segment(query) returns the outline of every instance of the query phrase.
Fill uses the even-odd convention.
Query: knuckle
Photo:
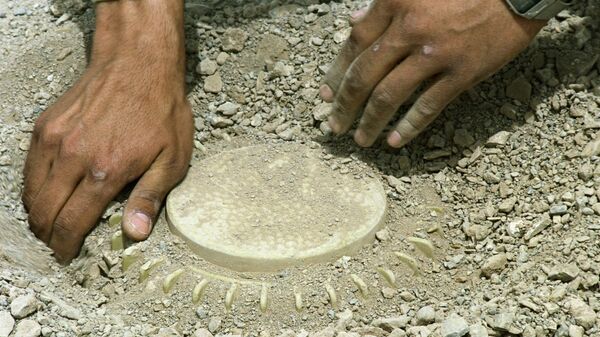
[[[59,157],[67,159],[73,159],[81,156],[81,145],[79,136],[75,134],[70,134],[62,137],[60,140]]]
[[[380,114],[388,110],[394,110],[395,106],[394,101],[395,103],[395,98],[393,94],[386,88],[380,88],[375,90],[371,96],[371,103],[375,109],[370,109],[379,114]]]
[[[38,121],[34,129],[34,133],[43,144],[52,146],[60,144],[60,142],[63,138],[64,128],[61,124],[57,123],[50,122]]]
[[[415,111],[421,119],[428,120],[435,117],[438,113],[440,109],[438,104],[432,99],[426,96],[421,96],[418,101],[414,106]]]
[[[363,46],[367,43],[369,34],[368,30],[364,28],[361,24],[356,25],[351,31],[347,41],[347,45],[349,49],[349,51],[353,52],[357,52]]]
[[[346,75],[345,85],[347,90],[352,93],[361,91],[366,87],[366,83],[365,74],[361,65],[357,62],[349,69]]]

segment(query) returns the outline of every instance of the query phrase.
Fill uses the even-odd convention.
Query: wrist
[[[92,49],[90,66],[100,66],[113,61],[138,63],[143,62],[144,68],[163,69],[176,79],[183,81],[185,73],[185,57],[183,15],[183,0],[147,0],[143,1],[122,0],[118,1],[104,2],[96,4],[96,28]]]

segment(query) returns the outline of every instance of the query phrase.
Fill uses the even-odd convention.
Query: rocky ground
[[[356,163],[369,166],[387,185],[389,219],[374,243],[355,255],[325,264],[287,269],[275,274],[239,274],[214,266],[194,256],[180,240],[170,234],[163,217],[147,242],[122,248],[117,224],[126,194],[115,200],[84,246],[82,256],[66,269],[51,262],[46,251],[28,234],[25,210],[20,202],[21,170],[35,118],[77,79],[84,69],[93,25],[93,11],[85,1],[0,0],[0,301],[0,336],[210,336],[214,335],[358,337],[363,336],[570,336],[599,336],[600,292],[600,2],[588,0],[554,18],[527,50],[497,74],[458,98],[426,132],[402,150],[394,151],[379,145],[371,149],[357,148],[349,138],[330,138],[325,123],[327,104],[318,99],[318,83],[348,33],[347,14],[365,5],[359,1],[326,2],[308,1],[189,1],[186,16],[189,97],[194,109],[196,131],[194,161],[226,149],[267,142],[300,142],[320,149],[331,166],[355,175]],[[432,259],[415,249],[407,238],[418,237],[434,243]],[[262,284],[269,284],[269,302],[264,314],[261,310]],[[411,263],[396,258],[396,251],[414,257],[417,275],[410,269]]]

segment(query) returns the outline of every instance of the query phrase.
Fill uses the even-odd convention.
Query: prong
[[[206,288],[209,283],[210,282],[206,279],[202,279],[194,288],[192,292],[192,301],[195,305],[196,304],[200,301]]]
[[[169,274],[165,279],[163,283],[163,292],[166,293],[170,292],[170,291],[184,271],[183,267]]]
[[[125,271],[134,263],[141,257],[141,253],[138,247],[136,246],[131,246],[129,247],[123,251],[122,258],[122,270]]]
[[[328,294],[330,303],[333,308],[337,307],[337,296],[335,290],[330,284],[326,284],[325,287],[327,294]]]
[[[159,265],[163,262],[164,262],[164,257],[159,257],[161,258],[156,258],[148,261],[145,263],[140,267],[139,282],[140,283],[144,282],[149,276],[152,271]]]
[[[364,281],[357,275],[355,274],[351,274],[350,277],[353,282],[358,289],[364,299],[368,297],[368,287]]]
[[[393,253],[395,254],[400,261],[412,270],[414,274],[420,274],[418,267],[418,265],[415,259],[405,254],[398,252]]]
[[[390,286],[395,287],[396,287],[396,279],[394,274],[391,270],[379,267],[380,268],[377,268],[378,273],[383,277]]]
[[[225,306],[227,311],[231,310],[237,291],[237,285],[236,283],[232,283],[225,296]]]
[[[265,313],[267,309],[268,303],[268,286],[265,284],[263,284],[261,288],[260,298],[259,302],[259,306],[262,313]]]
[[[420,251],[426,256],[429,258],[433,258],[434,248],[434,246],[432,242],[428,240],[420,238],[414,237],[411,237],[407,238],[407,242],[408,241],[414,245],[416,249]]]

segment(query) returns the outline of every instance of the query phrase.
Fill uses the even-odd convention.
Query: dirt
[[[600,256],[600,26],[600,3],[586,0],[552,20],[528,49],[497,74],[459,97],[432,126],[404,149],[392,150],[379,143],[371,149],[358,148],[349,137],[330,137],[324,124],[317,85],[348,31],[347,14],[363,5],[358,1],[316,3],[301,1],[291,3],[250,1],[187,3],[186,23],[189,96],[194,111],[196,128],[194,162],[216,153],[246,145],[268,142],[318,143],[333,160],[353,159],[366,165],[386,185],[388,215],[384,231],[358,253],[325,263],[284,269],[276,273],[238,273],[201,260],[169,230],[163,213],[148,241],[133,245],[139,257],[123,272],[121,250],[111,250],[111,238],[119,227],[108,223],[111,216],[120,212],[128,194],[119,195],[86,241],[81,256],[66,268],[48,261],[48,253],[28,232],[25,211],[20,201],[22,169],[35,118],[76,80],[85,68],[93,22],[93,10],[85,2],[69,1],[53,3],[37,0],[12,1],[0,0],[0,303],[0,325],[8,326],[9,316],[3,315],[22,294],[35,294],[34,311],[25,318],[14,318],[16,325],[37,324],[43,336],[154,336],[201,335],[207,327],[214,335],[275,336],[445,336],[453,313],[468,323],[471,336],[598,336]],[[205,58],[226,60],[217,69],[224,83],[220,93],[206,93],[202,87],[205,76],[196,72],[196,65]],[[247,40],[222,56],[222,37],[236,27],[247,33]],[[429,259],[406,240],[411,237],[424,238],[434,243],[434,257]],[[163,290],[164,277],[184,267],[184,271],[167,295]],[[396,251],[417,259],[419,276],[397,258]],[[192,291],[203,278],[209,282],[199,303],[192,302]],[[140,283],[140,267],[153,259],[162,262]],[[234,115],[225,115],[218,108],[228,101],[240,105]],[[262,313],[259,304],[264,283],[269,286],[267,311]],[[369,290],[366,299],[352,275],[360,276]],[[298,293],[302,298],[301,310],[297,310]],[[432,307],[433,319],[424,314]]]

